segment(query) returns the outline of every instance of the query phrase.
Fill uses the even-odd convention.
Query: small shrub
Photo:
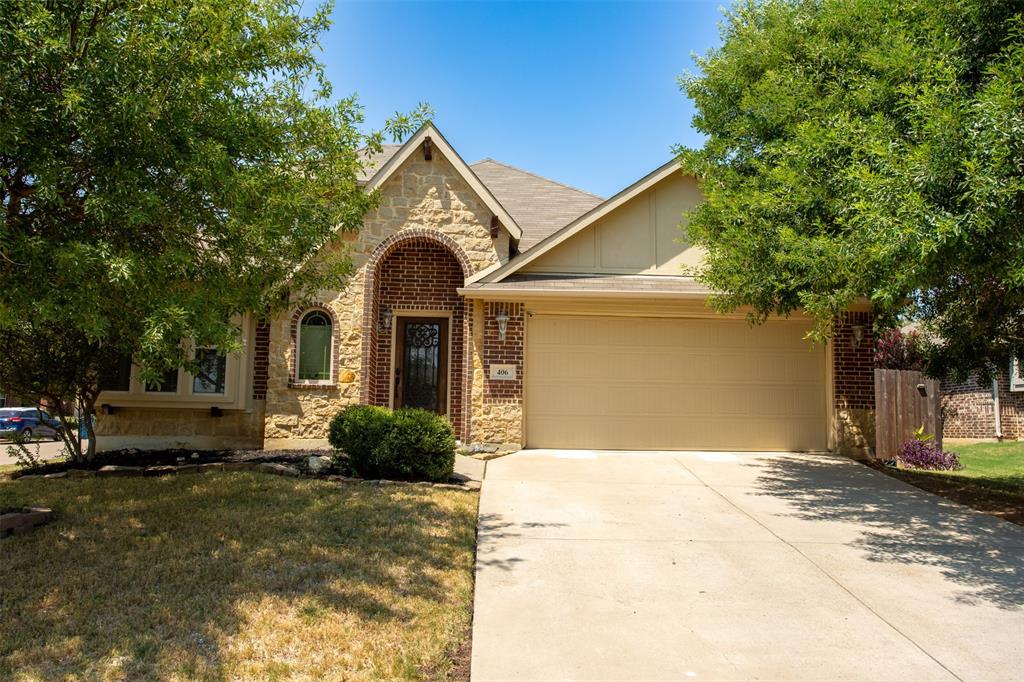
[[[907,370],[922,371],[926,370],[926,351],[924,341],[916,331],[904,333],[899,329],[889,329],[880,333],[876,342],[874,352],[874,367],[880,369]]]
[[[394,424],[394,417],[391,411],[380,407],[357,405],[344,408],[331,420],[328,432],[328,440],[333,447],[342,451],[349,456],[349,464],[353,472],[364,477],[377,477],[374,459],[374,451],[392,429]]]
[[[375,475],[385,478],[399,480],[417,480],[444,481],[450,478],[453,472],[455,453],[455,439],[451,425],[445,418],[428,411],[417,409],[403,408],[395,412],[393,427],[374,451],[374,459],[377,471]]]
[[[904,466],[917,469],[932,470],[957,470],[963,468],[956,453],[943,451],[939,445],[933,441],[916,439],[905,441],[899,450],[898,459]]]

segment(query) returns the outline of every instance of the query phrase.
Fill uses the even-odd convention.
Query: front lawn
[[[443,679],[452,675],[453,661],[469,636],[477,497],[474,493],[401,485],[381,487],[237,472],[157,478],[0,481],[0,506],[42,505],[55,509],[55,521],[30,533],[0,541],[0,679]]]
[[[921,471],[917,470],[881,468],[887,473],[928,491],[944,496],[981,511],[1024,525],[1024,442],[998,442],[963,445],[947,443],[943,449],[958,453],[964,468],[956,471]]]

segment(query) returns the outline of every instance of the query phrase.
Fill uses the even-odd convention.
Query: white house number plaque
[[[490,367],[490,379],[495,380],[516,380],[516,366],[511,364],[492,364]]]

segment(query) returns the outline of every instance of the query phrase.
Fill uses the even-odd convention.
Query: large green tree
[[[1024,351],[1024,24],[1021,0],[746,0],[727,11],[721,28],[722,46],[697,59],[700,72],[681,78],[681,86],[697,107],[693,125],[708,137],[701,149],[679,149],[684,168],[701,178],[707,202],[690,215],[689,236],[709,252],[699,277],[722,294],[714,302],[721,309],[751,308],[755,319],[804,309],[817,319],[816,338],[828,338],[835,315],[865,297],[889,323],[902,315],[919,319],[940,343],[933,349],[931,371],[939,375],[1005,367],[1010,357]]]
[[[329,24],[326,5],[308,14],[296,0],[0,0],[0,263],[0,340],[4,341],[0,386],[38,396],[62,390],[92,409],[102,368],[118,356],[133,355],[145,381],[157,382],[167,369],[194,364],[185,340],[231,352],[239,350],[239,315],[277,309],[287,295],[301,298],[326,285],[339,283],[352,267],[342,249],[335,257],[307,260],[339,230],[357,230],[374,199],[357,185],[361,148],[379,146],[379,134],[360,133],[361,111],[352,97],[335,102],[317,55],[318,40]]]

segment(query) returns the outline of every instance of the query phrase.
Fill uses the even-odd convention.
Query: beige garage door
[[[537,314],[529,318],[526,337],[526,436],[529,447],[621,449],[767,450],[818,450],[826,448],[825,352],[822,347],[813,347],[802,338],[808,328],[805,322],[773,321],[752,329],[744,320],[563,316]]]

